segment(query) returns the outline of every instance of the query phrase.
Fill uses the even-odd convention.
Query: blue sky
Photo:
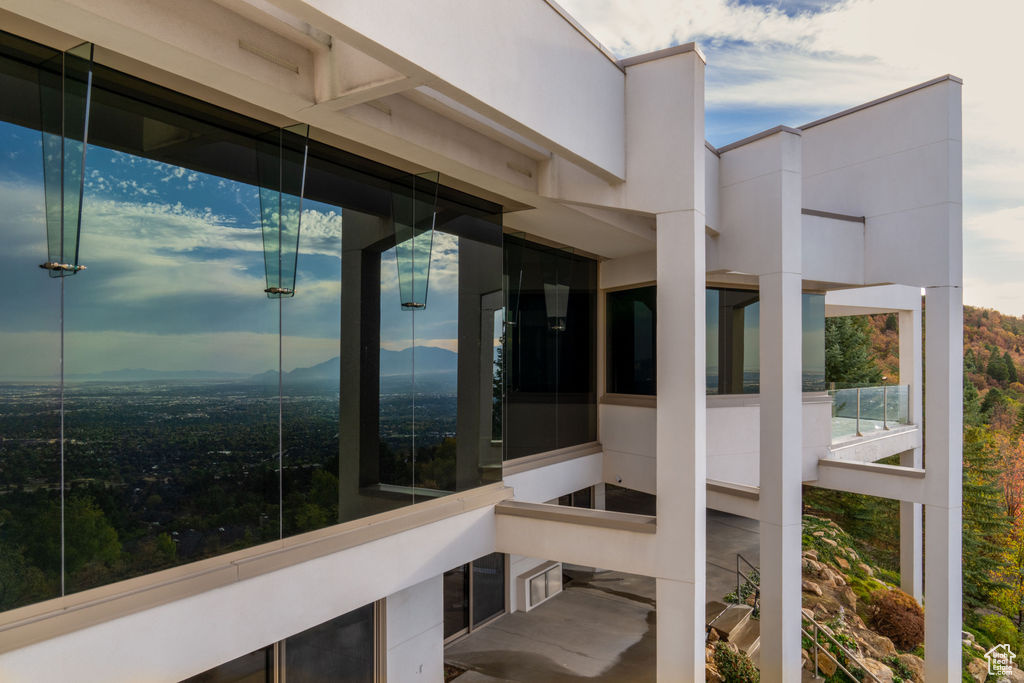
[[[561,0],[565,9],[616,55],[625,57],[695,40],[707,56],[706,87],[706,129],[708,141],[720,146],[779,124],[795,126],[950,72],[964,79],[964,302],[1018,315],[1024,314],[1024,137],[1024,93],[1021,88],[1020,26],[1024,23],[1024,3],[1003,0],[857,0]]]
[[[257,374],[277,367],[278,302],[267,298],[258,190],[253,186],[90,145],[79,261],[89,269],[65,280],[66,371],[70,376],[133,368],[175,371],[196,370]],[[4,247],[0,252],[0,286],[5,291],[0,329],[0,377],[45,378],[57,372],[58,283],[36,267],[46,259],[41,137],[39,132],[0,122],[0,195],[3,199],[0,226]],[[339,355],[342,221],[340,208],[309,201],[305,202],[295,298],[283,300],[284,370],[311,366]],[[401,310],[393,250],[383,256],[381,270],[382,347],[395,350],[412,345],[412,315],[416,315],[416,344],[456,349],[457,340],[458,240],[440,232],[435,239],[428,309],[415,313]]]

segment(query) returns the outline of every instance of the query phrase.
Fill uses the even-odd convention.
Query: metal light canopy
[[[266,282],[265,292],[269,298],[289,298],[294,296],[302,211],[308,154],[309,125],[298,124],[273,132],[258,144],[257,162],[258,168],[260,208],[265,262]]]
[[[47,261],[39,265],[53,277],[65,277],[86,269],[79,262],[79,249],[94,60],[94,44],[82,43],[52,59],[40,69],[40,99],[46,228],[47,234]]]
[[[436,171],[404,177],[392,184],[392,217],[395,237],[400,301],[403,310],[423,310],[426,306],[434,231],[436,224],[439,175]]]

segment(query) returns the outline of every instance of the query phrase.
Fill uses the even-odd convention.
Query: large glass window
[[[480,485],[500,478],[500,394],[494,369],[501,331],[501,207],[435,183],[423,214],[434,231],[427,250],[411,250],[394,217],[410,176],[310,139],[292,296],[267,293],[273,241],[265,239],[268,139],[302,146],[300,137],[98,65],[94,72],[79,254],[87,270],[55,279],[37,266],[48,261],[40,103],[40,73],[61,63],[57,51],[0,32],[0,203],[0,282],[6,294],[0,301],[0,597],[1,610],[200,559]],[[430,268],[422,307],[402,306],[398,272],[412,251]]]
[[[596,440],[596,262],[564,250],[540,245],[507,235],[504,248],[506,293],[505,330],[503,354],[505,391],[503,437],[506,460]]]
[[[656,395],[656,303],[657,287],[650,286],[640,288],[609,292],[606,297],[607,341],[607,370],[606,374],[607,392],[623,394]]]
[[[505,612],[507,587],[505,567],[506,554],[493,553],[446,572],[443,576],[444,639],[451,639],[466,633]]]
[[[285,679],[290,683],[372,683],[374,679],[374,606],[370,604],[288,638],[283,642],[284,650]]]

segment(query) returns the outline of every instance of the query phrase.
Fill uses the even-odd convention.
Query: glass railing
[[[829,395],[832,399],[832,440],[864,436],[909,423],[909,399],[910,393],[908,385],[857,386],[845,386],[830,383]]]

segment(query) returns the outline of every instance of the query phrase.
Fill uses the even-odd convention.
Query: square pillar
[[[762,680],[768,683],[782,683],[801,679],[801,630],[802,428],[802,279],[800,273],[780,272],[760,276],[760,529],[761,625],[760,667]]]
[[[899,365],[900,385],[909,385],[909,417],[912,424],[922,426],[922,329],[921,310],[899,311]],[[900,502],[900,563],[901,589],[921,602],[923,595],[923,560],[922,505],[917,503]],[[923,466],[922,449],[918,448],[901,454],[899,463],[903,466],[919,468]]]
[[[927,493],[924,578],[925,586],[925,676],[928,681],[959,679],[961,666],[962,586],[962,381],[963,334],[962,329],[962,290],[958,287],[942,286],[926,288],[926,379],[925,460]]]
[[[656,447],[657,453],[657,527],[659,563],[656,581],[657,619],[657,677],[659,681],[704,680],[704,665],[706,469],[705,325],[705,235],[703,214],[690,210],[657,215],[657,381],[658,385]]]

